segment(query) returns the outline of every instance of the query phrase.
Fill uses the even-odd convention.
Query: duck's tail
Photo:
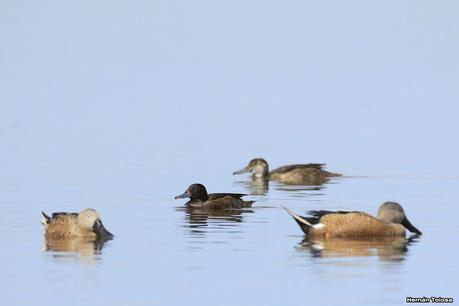
[[[327,177],[342,177],[343,175],[339,173],[328,172],[327,170]]]
[[[296,214],[285,207],[283,207],[287,212],[290,216],[292,216],[297,223],[305,234],[307,235],[308,234],[310,229],[313,225],[307,220],[303,217],[297,214]]]
[[[42,215],[41,222],[44,226],[47,226],[49,223],[51,219],[51,217],[47,215],[42,211]]]
[[[252,200],[248,200],[250,201],[243,201],[243,206],[244,208],[248,208],[252,207],[252,204],[256,202]]]

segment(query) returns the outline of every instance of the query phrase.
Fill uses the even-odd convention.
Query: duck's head
[[[262,158],[256,158],[251,160],[247,166],[242,169],[239,170],[234,172],[233,174],[240,174],[244,173],[249,172],[255,177],[263,177],[268,175],[269,171],[269,167],[267,161]]]
[[[412,225],[406,216],[403,207],[399,203],[393,202],[385,202],[379,207],[377,217],[381,220],[388,223],[393,223],[402,225],[411,232],[421,235],[423,233],[416,228],[416,227]]]
[[[175,199],[184,198],[190,198],[191,201],[197,200],[201,201],[205,201],[209,199],[208,194],[206,189],[204,185],[197,183],[190,185],[184,193],[175,197]]]
[[[86,209],[79,213],[77,220],[78,224],[82,229],[95,232],[98,238],[103,239],[109,239],[113,237],[113,234],[108,231],[104,226],[97,211],[93,209]]]

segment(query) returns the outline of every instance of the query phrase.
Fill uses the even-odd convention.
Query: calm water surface
[[[458,108],[459,94],[459,25],[457,1],[404,1],[224,1],[8,1],[0,1],[0,237],[2,242],[0,284],[1,305],[304,305],[375,305],[404,304],[405,297],[440,296],[458,298],[459,175]],[[412,223],[425,234],[409,240],[303,243],[303,233],[282,206],[299,213],[315,209],[363,210],[375,214],[380,204],[388,200],[402,203]],[[105,244],[45,242],[39,212],[80,211],[89,207],[97,209],[115,238]],[[246,176],[231,176],[253,157],[265,157],[273,168],[288,163],[325,162],[328,170],[347,175],[325,185],[313,187],[258,184]],[[210,192],[241,192],[257,202],[250,209],[220,216],[186,212],[183,201],[173,199],[195,181],[205,184]]]
[[[55,191],[43,191],[42,183],[23,185],[19,182],[2,185],[1,234],[5,247],[1,257],[3,264],[3,298],[23,304],[47,304],[50,297],[54,299],[72,297],[67,303],[77,305],[83,303],[121,305],[179,304],[183,303],[202,304],[214,299],[218,305],[260,303],[268,306],[290,303],[303,299],[316,303],[333,304],[402,304],[405,296],[439,295],[454,296],[457,291],[457,210],[457,179],[368,177],[361,178],[339,178],[316,190],[308,188],[289,188],[273,182],[264,195],[248,196],[257,201],[253,208],[231,214],[208,215],[188,212],[182,207],[183,201],[173,200],[173,195],[181,193],[185,187],[174,182],[157,180],[150,188],[125,191],[122,186],[109,192],[59,185],[54,187]],[[375,213],[380,203],[388,199],[402,202],[412,222],[425,233],[422,237],[410,240],[400,239],[383,243],[334,241],[329,243],[304,244],[302,232],[281,206],[300,212],[310,209],[357,209]],[[104,244],[83,243],[71,245],[56,245],[46,248],[40,223],[40,210],[53,211],[65,209],[77,211],[86,206],[95,207],[99,210],[108,229],[117,235],[115,239]],[[226,189],[217,188],[224,183],[208,180],[209,189],[215,185],[215,191],[259,193],[250,186],[248,177],[237,177],[231,182],[231,167],[227,167]],[[8,181],[5,173],[2,180]]]

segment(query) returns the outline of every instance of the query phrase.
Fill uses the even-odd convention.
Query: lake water
[[[339,1],[266,3],[200,1],[196,3],[124,1],[63,3],[57,1],[33,2],[4,1],[0,5],[1,26],[0,115],[0,237],[2,242],[0,292],[4,305],[289,305],[293,304],[332,305],[405,304],[405,297],[439,296],[457,298],[459,278],[458,247],[459,153],[458,132],[459,28],[456,3],[382,1],[378,2],[352,1],[345,5]],[[282,206],[299,213],[315,209],[361,210],[374,214],[383,201],[400,201],[412,223],[424,233],[421,237],[388,243],[338,242],[315,245],[303,243],[303,233]],[[90,207],[97,209],[114,239],[103,244],[59,244],[46,248],[39,212],[78,211]],[[266,189],[252,184],[249,176],[232,176],[253,157],[265,157],[272,168],[289,163],[325,162],[328,170],[345,174],[318,188],[271,183]],[[256,202],[252,208],[232,215],[217,216],[189,213],[182,208],[185,201],[173,199],[194,182],[204,183],[210,192],[243,192]]]

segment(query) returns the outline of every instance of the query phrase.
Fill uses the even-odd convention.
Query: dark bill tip
[[[417,235],[422,235],[422,232],[419,230],[413,225],[412,225],[410,221],[405,217],[401,224],[407,229],[411,232],[414,233],[419,234]]]

